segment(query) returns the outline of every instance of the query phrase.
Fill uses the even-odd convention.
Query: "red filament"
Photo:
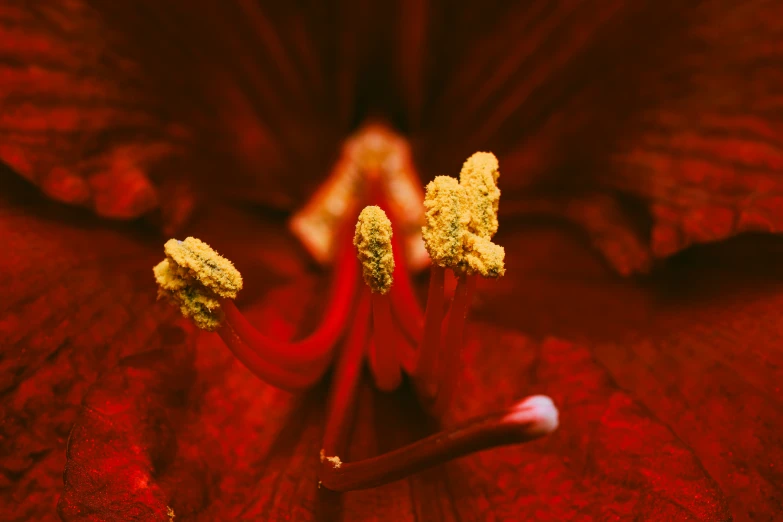
[[[335,270],[328,303],[320,325],[308,338],[295,342],[285,342],[268,337],[260,332],[241,314],[232,301],[228,300],[224,301],[226,321],[243,341],[270,362],[292,370],[310,366],[315,368],[319,374],[327,367],[334,346],[342,334],[349,315],[358,280],[358,264],[349,242],[342,252]]]
[[[392,391],[398,387],[401,381],[400,363],[398,355],[398,350],[400,339],[398,333],[392,320],[389,296],[378,293],[371,293],[373,322],[373,342],[370,353],[370,364],[378,388],[383,391]]]
[[[333,383],[327,411],[327,416],[322,447],[327,454],[332,455],[338,454],[343,451],[351,418],[356,391],[361,374],[365,351],[370,337],[370,325],[371,307],[370,296],[362,292],[353,326],[345,342],[340,359],[334,372]]]
[[[432,399],[437,391],[436,374],[441,341],[441,329],[444,313],[444,298],[445,268],[433,264],[431,271],[423,335],[419,347],[419,354],[415,377],[419,393],[423,395],[425,399]]]

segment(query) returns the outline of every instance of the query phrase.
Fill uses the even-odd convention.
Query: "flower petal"
[[[478,149],[495,151],[501,161],[502,214],[539,213],[563,217],[583,228],[621,273],[646,271],[652,258],[665,258],[694,243],[717,241],[744,231],[779,232],[783,227],[780,173],[783,168],[783,128],[778,113],[781,87],[779,42],[783,17],[778,4],[765,0],[746,2],[608,2],[584,0],[553,3],[529,2],[488,6],[473,10],[429,5],[430,34],[423,60],[433,70],[428,82],[422,81],[427,109],[412,133],[424,178],[457,171],[461,159]],[[572,199],[600,214],[594,221],[567,203]],[[621,237],[607,242],[607,228]],[[620,208],[628,204],[638,212],[628,214]]]
[[[54,5],[44,2],[17,2],[5,5],[0,11],[0,77],[1,133],[0,159],[21,175],[36,184],[51,198],[71,204],[88,206],[101,216],[124,219],[140,216],[159,206],[162,197],[151,176],[155,167],[163,164],[181,151],[185,131],[163,116],[166,112],[144,75],[115,41],[118,35],[104,25],[99,15],[83,1]]]
[[[156,289],[150,268],[162,258],[163,239],[138,224],[101,224],[83,211],[47,201],[7,170],[0,171],[0,242],[4,248],[0,261],[0,288],[4,289],[0,308],[0,394],[3,398],[0,461],[1,502],[11,519],[47,520],[54,514],[57,498],[62,489],[62,472],[65,465],[65,445],[85,394],[101,375],[116,397],[148,385],[117,374],[118,364],[131,372],[138,370],[138,363],[130,364],[138,353],[152,352],[164,346],[165,334],[158,326],[172,321],[176,310],[163,303],[156,303]],[[307,270],[304,252],[287,233],[284,220],[237,210],[229,211],[211,207],[196,220],[193,232],[211,241],[226,254],[232,256],[253,281],[256,288],[242,297],[250,303],[279,280],[298,278]],[[107,438],[106,425],[85,411],[87,417]],[[93,409],[98,406],[97,391],[87,400]],[[258,248],[247,240],[258,236]],[[176,376],[166,379],[181,387]],[[146,382],[153,382],[161,376],[151,376]],[[169,367],[178,365],[177,360],[170,360]],[[151,368],[162,367],[158,360]]]
[[[65,480],[66,488],[59,506],[64,520],[92,520],[94,516],[121,518],[137,513],[161,517],[170,507],[177,518],[202,517],[225,520],[251,516],[273,521],[286,515],[300,519],[312,516],[321,436],[319,409],[323,407],[323,390],[304,396],[295,396],[263,383],[242,366],[214,334],[198,334],[196,348],[172,341],[162,349],[122,359],[116,369],[104,375],[94,386],[85,400],[69,441]],[[246,313],[261,328],[283,338],[297,334],[297,326],[307,325],[308,297],[315,295],[315,280],[299,278],[296,283],[272,290],[262,306],[251,307]]]
[[[533,516],[548,505],[561,509],[561,519],[586,513],[598,518],[611,515],[677,519],[689,516],[705,520],[724,520],[750,512],[763,519],[779,512],[783,503],[778,465],[783,459],[778,410],[783,364],[779,347],[780,328],[777,311],[783,300],[778,269],[783,250],[778,239],[752,235],[680,255],[646,282],[622,281],[611,275],[568,233],[553,227],[507,237],[508,278],[503,292],[486,286],[478,317],[507,327],[480,326],[476,332],[482,342],[468,345],[461,416],[494,403],[507,403],[530,393],[550,394],[560,410],[561,426],[551,440],[503,453],[493,465],[494,453],[471,462],[468,477],[488,470],[498,476],[510,461],[537,478],[529,484],[516,475],[508,475],[509,491],[527,488],[530,496],[511,498],[503,487],[491,489],[499,506],[511,509],[518,501]],[[537,340],[554,334],[564,340]]]
[[[46,202],[4,171],[2,177],[3,193],[0,197],[0,241],[4,249],[0,262],[0,286],[3,290],[3,299],[0,303],[0,345],[4,346],[0,360],[0,393],[3,397],[3,423],[0,427],[3,503],[11,519],[47,519],[54,511],[56,492],[61,489],[65,442],[83,396],[104,368],[111,368],[123,356],[154,348],[159,341],[157,325],[171,315],[167,308],[155,304],[155,289],[150,277],[150,266],[160,255],[157,248],[145,248],[139,229],[96,226],[88,215]]]
[[[659,53],[670,58],[642,72],[638,77],[645,82],[639,92],[639,109],[630,114],[608,169],[602,179],[609,186],[632,194],[649,202],[654,222],[651,235],[652,250],[656,257],[668,256],[692,244],[717,241],[744,231],[780,232],[783,228],[783,214],[780,209],[783,201],[783,123],[780,119],[783,53],[778,43],[783,32],[783,8],[776,2],[756,1],[720,4],[700,3],[682,11],[683,28],[658,41]]]

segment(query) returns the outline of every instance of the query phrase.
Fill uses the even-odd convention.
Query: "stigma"
[[[217,333],[237,358],[262,381],[295,393],[313,387],[333,368],[320,460],[319,486],[338,492],[375,487],[465,455],[503,445],[523,443],[547,435],[558,427],[558,411],[548,396],[531,396],[496,412],[477,417],[376,457],[359,461],[346,461],[357,390],[366,368],[377,389],[389,393],[406,384],[414,389],[422,409],[440,423],[452,407],[461,373],[461,352],[468,313],[478,277],[499,278],[505,274],[505,250],[492,240],[498,229],[499,164],[493,153],[478,152],[466,160],[458,177],[438,176],[421,193],[418,211],[412,211],[412,201],[399,202],[399,194],[390,196],[382,181],[399,174],[383,172],[407,163],[398,156],[407,149],[373,126],[371,135],[352,137],[353,163],[342,163],[355,175],[366,174],[364,190],[353,203],[338,207],[352,216],[353,223],[329,220],[334,229],[325,235],[325,220],[315,220],[310,213],[293,220],[298,234],[317,229],[323,238],[308,243],[319,259],[333,262],[330,295],[319,324],[311,334],[295,342],[278,340],[255,327],[232,302],[244,284],[236,267],[199,239],[169,240],[164,247],[166,258],[153,269],[160,297],[168,299],[199,328]],[[426,307],[420,306],[409,275],[418,256],[409,253],[412,238],[418,238],[417,248],[428,255],[430,278]],[[445,271],[452,271],[457,282],[453,295],[445,295]],[[414,234],[409,219],[421,216]],[[392,229],[402,226],[402,240]],[[406,219],[397,218],[401,207]]]

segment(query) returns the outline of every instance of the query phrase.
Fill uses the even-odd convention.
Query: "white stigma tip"
[[[514,407],[513,411],[506,416],[507,420],[526,426],[526,432],[534,436],[542,436],[553,432],[558,426],[558,411],[551,399],[547,396],[541,395],[536,395],[527,398]]]

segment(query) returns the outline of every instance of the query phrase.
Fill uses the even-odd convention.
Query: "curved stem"
[[[245,367],[262,380],[269,384],[287,391],[294,392],[300,391],[313,385],[320,377],[320,373],[313,373],[307,375],[287,370],[264,359],[242,340],[228,323],[225,323],[216,331],[226,345]]]
[[[527,399],[513,408],[503,411],[472,419],[462,424],[398,449],[373,458],[352,462],[335,464],[322,466],[321,481],[323,486],[335,491],[346,491],[376,487],[402,478],[435,465],[478,451],[494,447],[525,442],[541,437],[553,431],[557,426],[557,411],[548,397],[536,396]]]
[[[291,369],[297,369],[314,365],[320,368],[325,367],[334,345],[340,337],[347,321],[358,280],[358,266],[350,244],[347,240],[337,266],[336,266],[330,292],[330,297],[319,327],[307,338],[294,342],[285,342],[268,337],[261,333],[241,314],[232,301],[226,299],[223,303],[226,321],[243,341],[263,355],[270,362]]]

